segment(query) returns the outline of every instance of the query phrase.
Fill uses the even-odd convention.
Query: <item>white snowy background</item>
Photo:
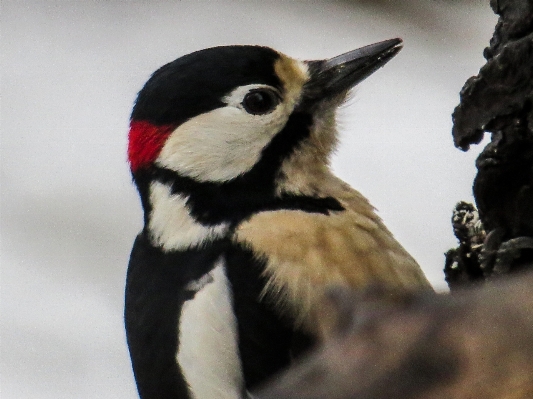
[[[475,174],[474,161],[480,147],[464,153],[452,147],[451,115],[464,81],[483,65],[482,51],[490,37],[496,20],[487,1],[434,0],[292,1],[26,1],[2,0],[1,7],[1,252],[1,370],[0,395],[2,399],[49,398],[136,398],[136,393],[125,342],[122,320],[124,278],[131,245],[141,226],[141,208],[130,179],[125,153],[129,114],[137,92],[156,68],[182,55],[201,48],[230,44],[262,44],[303,59],[325,58],[384,39],[402,37],[406,44],[400,55],[358,87],[355,97],[340,112],[342,143],[333,160],[334,171],[369,198],[396,236],[419,262],[436,288],[445,290],[443,253],[456,244],[450,224],[451,209],[458,200],[471,200],[471,183]]]

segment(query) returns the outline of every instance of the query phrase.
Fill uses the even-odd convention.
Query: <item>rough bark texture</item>
[[[465,203],[458,204],[451,222],[461,246],[448,252],[445,270],[447,281],[452,289],[467,282],[472,282],[522,269],[533,260],[533,30],[533,0],[491,0],[491,7],[500,17],[489,46],[484,53],[487,62],[480,70],[478,75],[469,79],[461,90],[461,103],[455,110],[453,116],[454,125],[453,134],[455,145],[466,151],[472,143],[478,143],[486,132],[490,132],[492,139],[476,160],[478,171],[473,188],[480,219],[486,233],[479,234],[481,225],[475,233],[467,226],[471,218],[477,218],[475,209],[470,209],[468,217],[461,219],[460,215],[464,213]],[[479,240],[483,236],[484,246],[479,248]]]
[[[489,47],[484,51],[487,62],[476,77],[469,78],[461,92],[461,104],[455,109],[453,134],[455,145],[464,150],[481,140],[485,132],[491,133],[492,139],[477,159],[478,172],[473,186],[477,207],[460,201],[453,212],[452,224],[460,245],[447,253],[445,275],[452,291],[450,295],[386,293],[375,291],[360,295],[340,290],[334,293],[329,316],[335,333],[324,346],[254,395],[254,399],[388,399],[393,398],[418,399],[529,399],[533,397],[533,245],[533,0],[491,0],[491,7],[500,17]],[[494,280],[493,276],[512,273],[510,277]]]

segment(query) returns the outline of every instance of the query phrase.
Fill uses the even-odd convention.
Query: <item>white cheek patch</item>
[[[181,195],[171,193],[170,187],[160,182],[152,182],[150,188],[150,199],[152,206],[152,210],[148,226],[150,233],[150,237],[153,243],[161,248],[165,251],[182,250],[199,245],[207,241],[222,237],[227,233],[229,225],[224,223],[216,226],[205,226],[199,223],[190,215],[189,210],[186,204],[187,198]]]
[[[182,175],[194,178],[200,181],[209,181],[222,182],[230,180],[249,171],[258,162],[262,151],[276,134],[284,127],[293,109],[294,104],[282,102],[270,113],[263,115],[252,115],[245,111],[241,104],[245,94],[251,90],[263,87],[271,87],[263,85],[248,85],[237,88],[223,99],[228,105],[197,116],[180,125],[170,136],[163,147],[156,161],[159,165],[175,171]]]
[[[176,358],[191,392],[193,399],[209,399],[213,398],[228,399],[238,399],[242,397],[243,387],[243,378],[238,346],[237,323],[232,306],[232,298],[228,280],[225,273],[223,261],[218,261],[217,266],[209,273],[211,281],[206,284],[198,284],[201,288],[192,299],[185,302],[182,308],[179,325],[179,348]]]

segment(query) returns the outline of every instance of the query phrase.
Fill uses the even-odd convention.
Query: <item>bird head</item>
[[[154,170],[164,170],[198,183],[221,184],[237,181],[245,182],[259,189],[275,186],[274,180],[279,179],[283,163],[305,149],[309,162],[326,165],[336,142],[335,111],[345,98],[349,90],[386,63],[401,49],[401,39],[392,39],[355,50],[327,60],[307,61],[296,60],[269,48],[257,46],[228,46],[209,48],[186,55],[163,66],[153,74],[139,93],[131,117],[128,153],[129,161],[134,178],[139,187]]]

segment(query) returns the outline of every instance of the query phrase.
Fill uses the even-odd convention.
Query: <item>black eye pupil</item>
[[[242,104],[244,108],[248,113],[256,115],[265,114],[273,110],[277,104],[277,100],[274,94],[268,91],[264,90],[256,90],[249,93],[245,96]]]

